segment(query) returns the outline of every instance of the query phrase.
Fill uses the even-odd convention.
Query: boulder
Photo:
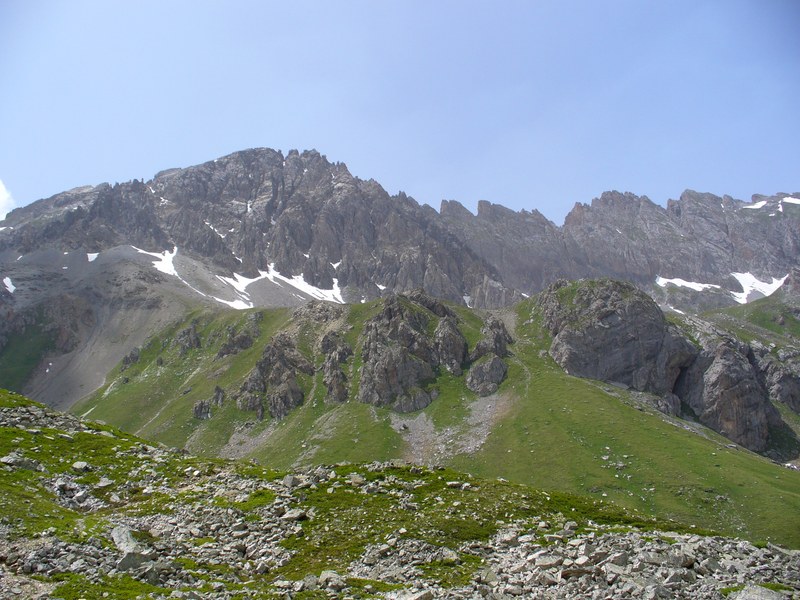
[[[194,404],[193,409],[193,415],[195,419],[202,420],[206,420],[211,418],[211,405],[209,401],[205,400],[200,400]]]
[[[500,383],[504,380],[507,373],[507,367],[504,361],[496,355],[491,354],[474,363],[467,374],[466,383],[468,388],[480,396],[487,396],[497,391]]]
[[[481,332],[482,337],[476,345],[475,349],[470,353],[469,360],[473,362],[490,353],[500,357],[506,357],[508,353],[507,345],[514,342],[502,321],[493,316],[488,316],[482,327]]]

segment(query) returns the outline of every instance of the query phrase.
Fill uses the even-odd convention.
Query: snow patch
[[[283,282],[299,290],[307,295],[317,299],[329,301],[341,304],[344,304],[337,278],[333,278],[333,288],[329,290],[318,288],[307,283],[301,274],[290,278],[285,277],[275,270],[275,264],[270,262],[269,271],[266,276],[271,282],[276,283]]]
[[[9,228],[7,227],[0,227],[0,232],[4,231],[5,230]]]
[[[204,221],[205,225],[207,226],[219,236],[220,238],[225,239],[226,235],[222,233],[213,226],[210,222],[206,221]]]
[[[248,309],[253,308],[253,303],[249,302],[239,299],[232,301],[228,301],[212,296],[215,301],[225,304],[234,309],[239,310],[244,310]]]
[[[15,260],[17,261],[21,260],[23,257],[23,255],[21,255]]]
[[[470,295],[464,295],[462,297],[466,306],[471,308],[472,299]]]
[[[248,214],[252,212],[252,205],[251,201],[248,201],[247,204],[247,212]]]
[[[16,288],[13,283],[11,279],[8,277],[3,278],[3,283],[6,288],[8,292],[13,294]]]
[[[616,233],[622,234],[622,232],[617,228],[614,229],[618,232]]]
[[[703,291],[707,289],[720,289],[720,285],[711,284],[707,284],[687,281],[679,278],[670,279],[657,276],[656,280],[656,284],[661,287],[666,287],[667,284],[671,284],[680,287],[686,287],[698,291]]]
[[[767,202],[763,200],[747,206],[741,207],[744,209],[759,209],[766,205],[768,203]]]
[[[732,273],[731,275],[738,280],[744,291],[742,292],[731,292],[731,294],[738,303],[743,304],[747,303],[751,294],[757,292],[764,296],[769,296],[777,290],[784,282],[788,278],[788,274],[781,278],[772,278],[772,282],[763,282],[757,279],[755,276],[749,273]]]
[[[678,314],[684,315],[687,314],[683,311],[674,307],[675,306],[668,305],[668,308],[672,311]]]
[[[379,290],[383,291],[385,290],[387,286],[376,283],[376,285],[379,289]]]
[[[792,204],[800,204],[800,199],[789,196],[782,198],[782,202],[786,202]]]
[[[88,262],[92,262],[98,257],[99,253],[87,253],[87,256]]]
[[[266,273],[260,271],[260,276],[253,278],[248,278],[234,272],[234,278],[219,276],[217,276],[218,279],[234,288],[238,293],[247,296],[246,290],[249,285],[259,280],[267,277]]]
[[[160,205],[163,206],[167,204],[169,202],[164,197],[160,197]]]
[[[166,274],[175,276],[182,280],[178,274],[173,263],[174,258],[177,254],[178,250],[177,246],[174,246],[172,252],[166,251],[159,253],[148,252],[133,246],[132,246],[137,252],[151,256],[158,259],[152,263],[157,270]]]
[[[155,191],[151,186],[148,186],[149,191],[153,194],[155,195],[156,192]]]
[[[157,259],[152,264],[158,270],[166,274],[174,276],[193,291],[201,296],[206,297],[227,305],[233,308],[240,309],[252,308],[252,304],[241,299],[231,301],[227,301],[204,293],[199,290],[190,284],[178,274],[173,261],[178,252],[177,246],[174,246],[172,252],[166,251],[159,253],[148,252],[132,246],[137,252],[148,255]]]
[[[342,261],[341,260],[335,263],[330,263],[334,270],[338,269],[338,268],[341,264]]]

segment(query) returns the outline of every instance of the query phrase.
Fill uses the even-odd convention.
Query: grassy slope
[[[556,489],[608,498],[614,502],[665,518],[672,518],[746,537],[779,539],[800,546],[800,473],[779,467],[747,450],[727,448],[729,441],[704,428],[702,437],[683,428],[680,422],[671,422],[653,410],[639,408],[627,393],[597,382],[567,376],[548,358],[540,358],[539,351],[550,343],[534,322],[520,327],[508,381],[518,399],[476,456],[457,456],[452,464],[480,475],[497,474],[546,489]],[[530,303],[519,305],[519,323],[530,318]],[[614,463],[624,463],[624,468],[616,469]]]
[[[450,470],[406,467],[340,465],[326,480],[326,485],[295,488],[292,500],[316,516],[301,522],[303,535],[292,535],[281,543],[295,553],[281,567],[261,575],[254,573],[255,560],[246,559],[250,570],[244,581],[235,574],[236,565],[205,561],[187,545],[177,562],[192,570],[198,581],[181,589],[201,594],[220,584],[236,598],[253,597],[265,598],[284,597],[272,584],[275,579],[302,579],[305,575],[333,568],[344,574],[349,562],[363,553],[366,546],[399,534],[453,550],[469,540],[484,543],[506,523],[516,522],[525,529],[535,529],[543,518],[552,523],[536,535],[558,531],[567,519],[577,521],[579,531],[624,530],[629,527],[682,531],[687,529],[674,523],[661,523],[602,502],[561,493],[549,494],[521,485],[494,479],[483,480]],[[0,522],[9,527],[10,538],[52,535],[66,541],[86,542],[90,537],[111,548],[110,530],[126,515],[171,514],[183,506],[205,511],[211,504],[247,520],[257,520],[278,496],[268,485],[284,474],[250,464],[200,460],[180,453],[151,454],[138,438],[108,427],[90,424],[91,430],[64,437],[57,429],[30,430],[0,426],[0,456],[15,451],[40,462],[49,477],[71,472],[75,460],[89,460],[93,469],[77,476],[77,482],[91,485],[106,477],[111,486],[91,492],[103,498],[118,492],[114,505],[89,512],[61,508],[43,484],[42,473],[23,469],[3,470],[0,479]],[[92,598],[136,598],[151,594],[169,595],[170,591],[143,583],[125,574],[107,575],[91,582],[82,573],[63,573],[39,579],[57,586],[51,595],[65,599]],[[459,560],[421,565],[426,577],[447,586],[469,582],[482,562],[478,555],[459,550]],[[236,473],[239,479],[255,482],[255,490],[246,498],[231,501],[217,475]],[[402,587],[391,583],[347,578],[348,587],[387,590]],[[33,404],[21,396],[0,389],[0,409]],[[222,486],[213,499],[195,491],[208,479]],[[353,477],[382,486],[383,493],[365,493],[354,484]],[[467,490],[449,485],[449,481],[470,482]],[[213,537],[195,538],[195,544],[217,541]],[[149,493],[142,488],[146,482],[158,482]],[[413,509],[403,504],[403,497],[414,504]],[[366,590],[360,597],[374,597]]]
[[[186,320],[150,340],[141,352],[139,361],[122,372],[118,366],[107,378],[109,383],[71,409],[77,414],[91,414],[91,418],[112,423],[124,430],[174,446],[184,446],[194,433],[195,443],[212,455],[226,442],[236,425],[253,419],[252,415],[237,410],[234,404],[229,402],[221,409],[215,409],[213,424],[192,419],[192,408],[197,401],[211,399],[215,386],[219,385],[228,392],[237,389],[261,354],[264,344],[289,321],[289,309],[265,311],[260,326],[261,334],[251,347],[235,355],[216,359],[216,352],[226,337],[226,326],[243,324],[247,313],[192,313]],[[171,342],[177,332],[186,327],[196,318],[203,347],[190,350],[183,356]],[[156,363],[160,356],[162,365]]]
[[[509,398],[503,414],[478,452],[453,456],[446,464],[485,477],[500,477],[550,490],[559,490],[607,499],[632,509],[754,539],[770,539],[800,548],[800,474],[777,466],[745,450],[727,448],[728,441],[705,429],[701,436],[638,404],[628,393],[603,384],[567,376],[541,351],[549,346],[549,339],[531,317],[532,300],[518,306],[516,342],[509,364],[509,378],[500,389]],[[288,311],[265,311],[260,340],[250,349],[235,356],[213,360],[223,336],[207,341],[226,326],[244,320],[242,313],[197,316],[204,347],[179,358],[176,348],[161,349],[162,339],[170,339],[175,332],[167,332],[143,351],[141,361],[122,374],[131,380],[123,385],[119,376],[75,410],[159,441],[182,446],[191,436],[193,448],[214,456],[225,443],[235,427],[249,423],[246,440],[256,445],[248,455],[271,467],[284,469],[296,464],[355,462],[400,458],[406,454],[406,441],[391,427],[389,412],[352,401],[336,407],[326,404],[320,374],[304,382],[308,401],[281,423],[257,422],[253,414],[239,411],[230,400],[208,422],[192,419],[191,407],[197,400],[210,398],[215,384],[233,392],[255,362],[269,336],[289,321]],[[441,396],[424,411],[438,431],[467,431],[466,421],[475,396],[465,388],[463,378],[443,376],[436,383]],[[351,380],[357,382],[361,359],[356,342],[363,323],[379,309],[376,302],[349,308],[347,338],[356,352],[348,362]],[[479,337],[480,319],[468,309],[458,309],[462,327],[472,347]],[[160,352],[165,362],[158,377],[154,360]],[[310,354],[313,344],[301,336],[300,348]],[[309,356],[319,365],[321,357]]]
[[[800,319],[785,300],[784,293],[781,289],[770,296],[744,305],[710,311],[702,316],[747,342],[756,340],[768,346],[773,343],[778,348],[790,345],[797,346],[800,339]]]
[[[4,387],[16,391],[20,391],[31,376],[41,359],[53,344],[52,334],[46,331],[39,325],[30,325],[24,332],[12,335],[0,354],[0,381]]]

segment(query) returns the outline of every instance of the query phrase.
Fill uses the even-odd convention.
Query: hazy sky
[[[80,185],[151,178],[160,169],[193,165],[246,147],[316,149],[333,161],[345,162],[355,176],[378,180],[391,194],[400,190],[437,208],[441,199],[457,199],[472,210],[480,198],[518,209],[538,209],[559,224],[575,202],[587,202],[609,188],[643,194],[662,204],[689,188],[748,199],[751,194],[800,191],[800,3],[796,0],[672,0],[500,1],[382,0],[356,1],[0,0],[0,216],[10,203],[22,204]]]

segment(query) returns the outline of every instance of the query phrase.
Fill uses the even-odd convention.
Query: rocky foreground
[[[651,521],[590,501],[547,494],[501,481],[482,481],[447,470],[382,464],[321,467],[300,473],[276,473],[251,464],[199,460],[168,449],[147,445],[137,438],[29,403],[21,397],[6,393],[0,400],[0,598],[269,598],[533,598],[722,598],[783,598],[800,596],[800,553],[769,544],[758,547],[747,541],[695,534],[689,529]]]

